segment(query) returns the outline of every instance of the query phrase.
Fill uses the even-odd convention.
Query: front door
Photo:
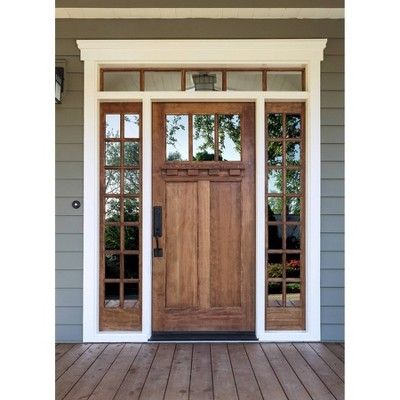
[[[153,219],[153,334],[158,332],[255,332],[255,129],[254,125],[255,107],[253,103],[153,103]]]

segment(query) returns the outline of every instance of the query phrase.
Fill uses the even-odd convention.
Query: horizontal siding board
[[[341,250],[334,251],[322,250],[321,253],[321,269],[343,269],[344,265],[344,252]]]
[[[321,218],[321,232],[324,233],[344,233],[344,216],[342,215],[322,215]]]
[[[321,287],[327,288],[330,287],[343,288],[344,286],[344,270],[336,269],[325,269],[321,271]]]
[[[66,252],[70,251],[79,252],[83,251],[83,234],[75,234],[77,233],[69,234],[65,234],[57,233],[55,237],[55,246],[56,252]]]
[[[324,306],[323,308],[322,306],[321,319],[321,323],[324,324],[343,324],[344,322],[344,307],[340,306]]]
[[[171,19],[115,19],[111,20],[103,19],[82,20],[68,19],[57,19],[55,24],[56,36],[56,55],[75,55],[79,53],[73,51],[71,44],[61,44],[59,40],[74,42],[75,39],[189,39],[196,38],[200,39],[247,38],[253,39],[260,38],[328,38],[327,54],[344,55],[344,50],[343,40],[344,36],[344,21],[327,19],[320,20],[280,19],[275,20],[271,19]]]
[[[56,114],[55,118],[56,122],[56,125],[61,126],[79,125],[83,125],[83,108],[56,108]]]
[[[70,215],[74,216],[83,215],[83,198],[79,196],[75,197],[60,197],[56,198],[55,209],[56,207],[56,215],[59,216],[66,216]],[[75,199],[81,202],[81,206],[79,209],[75,209],[72,207],[72,203]]]
[[[344,161],[344,144],[322,144],[321,147],[321,160],[324,161]]]
[[[333,91],[322,91],[321,94],[321,106],[323,109],[326,108],[342,108],[343,110],[344,104],[344,92],[342,91],[335,91],[331,90]]]
[[[331,341],[335,342],[340,341],[344,341],[344,325],[342,324],[322,324],[321,327],[321,340],[324,341]]]
[[[56,149],[55,147],[56,155],[56,161],[59,162],[64,161],[69,162],[78,161],[82,162],[83,160],[83,144],[68,144],[62,143],[64,144],[56,144]]]
[[[74,91],[70,90],[68,81],[65,81],[64,91],[62,95],[62,103],[56,106],[56,110],[58,110],[76,108],[82,109],[83,107],[83,101],[84,97],[83,92],[81,89],[75,90]]]
[[[55,171],[56,173],[56,179],[83,179],[83,162],[81,161],[79,162],[57,162]]]
[[[343,215],[344,213],[344,198],[326,198],[326,197],[321,199],[321,214],[324,215]]]
[[[75,269],[82,270],[83,268],[83,253],[79,251],[75,252],[64,252],[58,251],[55,256],[56,262],[55,261],[56,269],[72,269],[77,270]]]
[[[342,288],[321,288],[321,305],[324,306],[344,306],[344,289]]]
[[[342,73],[322,73],[321,76],[321,91],[343,91],[344,89],[344,74]]]
[[[81,216],[56,216],[56,232],[59,233],[83,233],[83,217]]]
[[[343,251],[344,247],[344,234],[342,233],[321,233],[321,250],[324,251]]]
[[[81,180],[75,179],[77,180],[56,180],[56,196],[59,197],[83,197],[83,181]]]
[[[83,289],[83,270],[56,270],[55,279],[56,277],[56,288],[66,288]]]
[[[323,161],[321,164],[321,178],[324,179],[342,179],[344,176],[344,162],[340,161]]]
[[[56,131],[56,144],[64,144],[62,143],[71,144],[79,144],[83,143],[83,125],[77,125],[79,126],[74,125],[76,126],[57,126]],[[58,159],[55,160],[59,161]]]
[[[65,342],[81,342],[83,334],[82,329],[82,325],[78,324],[76,325],[56,325],[56,330],[55,334],[56,342],[60,343]]]
[[[324,197],[332,197],[330,196],[339,197],[344,197],[344,180],[342,179],[322,179],[321,182],[321,196]]]
[[[324,54],[324,59],[321,64],[321,71],[322,73],[327,72],[342,72],[342,74],[345,70],[344,57],[343,55],[328,55]]]
[[[342,126],[322,126],[321,129],[321,142],[322,144],[329,143],[344,143],[344,127]]]
[[[82,318],[83,312],[82,307],[58,307],[56,311],[56,324],[59,325],[81,325],[82,323]]]
[[[82,306],[83,295],[82,290],[83,289],[65,288],[58,288],[60,289],[55,289],[56,291],[56,307],[63,306],[75,306],[79,307]]]
[[[321,111],[321,124],[325,126],[329,125],[330,126],[332,125],[337,126],[335,125],[343,126],[344,124],[344,109],[342,108],[322,108]]]

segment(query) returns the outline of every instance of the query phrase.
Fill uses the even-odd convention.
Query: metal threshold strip
[[[173,342],[178,341],[218,341],[222,342],[235,341],[259,341],[254,332],[230,332],[213,332],[153,332],[151,337],[148,341],[169,341]]]

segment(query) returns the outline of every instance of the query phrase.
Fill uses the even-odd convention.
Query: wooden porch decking
[[[160,399],[188,399],[192,400],[225,399],[229,400],[236,399],[307,400],[344,399],[344,345],[340,343],[266,343],[160,344],[131,344],[118,343],[114,344],[56,344],[56,399],[124,400],[131,399],[153,400]]]

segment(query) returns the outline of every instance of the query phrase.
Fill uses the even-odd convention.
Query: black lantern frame
[[[62,100],[62,94],[64,87],[64,68],[62,67],[55,67],[55,103],[57,104],[61,104]]]

